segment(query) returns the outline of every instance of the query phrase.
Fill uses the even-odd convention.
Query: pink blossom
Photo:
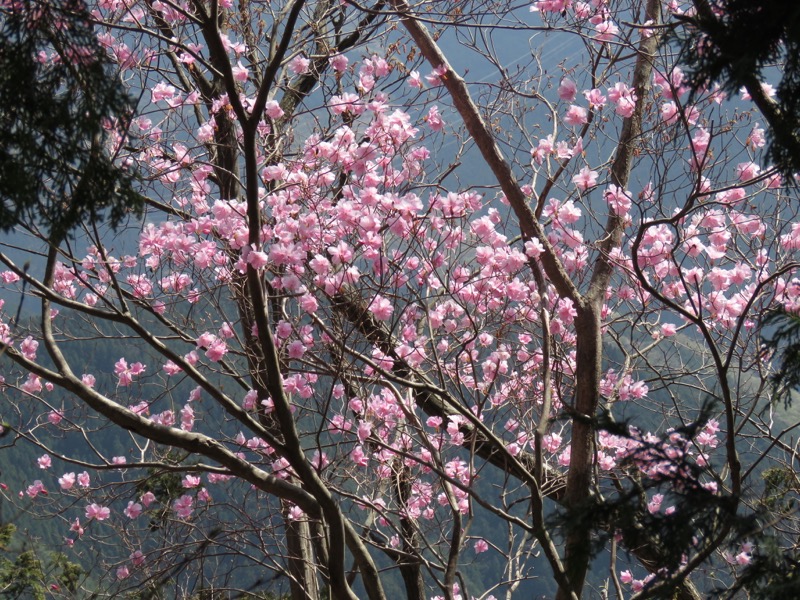
[[[526,255],[532,258],[536,258],[544,252],[545,248],[538,239],[533,239],[525,242],[524,246]]]
[[[535,163],[541,165],[546,157],[554,151],[554,141],[553,136],[549,136],[546,138],[542,138],[538,140],[537,147],[532,149],[531,152],[532,158]]]
[[[358,80],[357,89],[362,93],[366,94],[370,92],[374,89],[375,83],[375,77],[370,73],[363,70],[363,67],[358,74]]]
[[[636,96],[621,98],[616,104],[615,108],[615,112],[619,115],[625,118],[629,118],[632,116],[636,106]]]
[[[634,89],[621,82],[617,82],[613,87],[608,89],[608,97],[615,105],[615,110],[617,114],[626,118],[631,116],[635,108],[635,104],[638,99]]]
[[[489,470],[507,468],[470,462],[469,447],[477,436],[504,456],[526,462],[536,451],[554,475],[567,473],[581,417],[569,409],[592,361],[582,349],[604,336],[620,336],[642,354],[622,363],[603,355],[599,394],[622,415],[633,407],[658,414],[658,397],[646,398],[661,372],[645,379],[642,364],[657,368],[702,327],[732,364],[749,356],[769,376],[770,358],[760,356],[755,324],[770,302],[800,314],[800,273],[792,270],[800,242],[792,200],[763,162],[766,134],[750,113],[715,106],[716,93],[705,89],[690,103],[683,77],[664,51],[652,55],[653,93],[648,79],[632,85],[639,36],[660,29],[621,4],[602,0],[530,0],[545,16],[544,27],[583,36],[582,56],[564,59],[537,78],[514,70],[517,94],[509,101],[509,87],[484,85],[468,56],[454,56],[519,184],[473,174],[470,146],[488,141],[463,135],[465,157],[442,133],[465,126],[450,92],[462,79],[442,63],[425,79],[406,70],[424,63],[418,52],[393,46],[383,56],[369,56],[381,38],[350,49],[331,38],[330,49],[314,45],[315,27],[359,26],[346,1],[317,21],[301,10],[297,40],[278,61],[275,85],[262,91],[257,115],[254,80],[268,64],[269,36],[236,40],[271,2],[255,3],[252,16],[233,0],[218,0],[224,21],[217,36],[231,95],[204,87],[203,76],[213,79],[214,48],[193,48],[201,3],[154,0],[151,6],[135,0],[99,0],[98,33],[128,83],[145,82],[145,97],[133,122],[107,122],[103,137],[121,165],[139,172],[151,222],[138,224],[138,253],[106,230],[61,244],[50,282],[42,287],[37,263],[24,276],[34,295],[51,289],[64,306],[82,307],[112,348],[127,344],[110,373],[76,378],[46,375],[52,357],[39,356],[42,368],[24,369],[44,346],[35,321],[14,322],[15,307],[5,307],[0,326],[11,359],[4,390],[26,405],[28,437],[69,450],[71,437],[93,444],[102,424],[92,422],[98,392],[144,428],[143,436],[95,449],[108,473],[42,473],[60,493],[43,503],[44,483],[16,485],[22,501],[73,520],[83,506],[97,536],[113,531],[91,520],[109,520],[138,552],[127,561],[117,548],[107,560],[109,574],[146,581],[161,556],[147,529],[148,514],[206,522],[242,493],[266,515],[272,501],[258,487],[231,474],[184,472],[178,494],[155,494],[114,451],[148,462],[171,458],[152,444],[170,438],[201,441],[200,469],[221,451],[278,479],[287,490],[303,482],[291,467],[318,468],[324,484],[357,493],[352,515],[365,537],[403,548],[403,538],[392,526],[403,516],[431,530],[454,509],[469,514]],[[643,476],[645,522],[670,514],[663,500],[682,493],[684,459],[700,468],[716,460],[726,439],[749,430],[721,432],[713,420],[682,439],[675,431],[680,415],[665,411],[652,434],[594,432],[591,485],[602,491],[624,470]],[[646,122],[636,140],[633,183],[610,172],[615,147],[640,111]],[[302,444],[293,457],[276,438],[274,449],[255,431],[292,412]],[[123,50],[155,17],[174,27],[176,38]],[[453,551],[484,553],[497,549],[472,529]],[[384,494],[399,468],[413,471],[402,500]],[[141,335],[170,355],[146,371]],[[590,331],[577,327],[586,292],[598,313]],[[41,468],[64,468],[82,456],[39,457]],[[455,399],[443,410],[421,404],[437,390]],[[70,323],[64,314],[53,323],[56,336],[68,345]],[[624,571],[625,597],[648,583]],[[686,371],[673,373],[688,385],[704,385],[703,375]],[[292,88],[313,86],[307,99],[294,107]],[[262,374],[265,358],[281,361],[281,373]],[[15,294],[22,292],[18,275],[0,275]],[[126,33],[113,27],[133,17],[144,19]],[[35,243],[14,253],[45,259]],[[704,471],[694,485],[725,482]],[[505,115],[518,116],[521,127],[506,131]],[[666,11],[677,10],[682,0],[665,0]],[[752,406],[761,389],[744,389]],[[291,518],[313,519],[294,506]],[[733,546],[730,572],[740,571]],[[72,357],[76,376],[85,357]],[[274,347],[259,347],[274,331]],[[441,20],[442,41],[452,37]]]
[[[431,416],[426,420],[426,424],[430,427],[437,428],[441,427],[443,421],[442,417],[436,416]]]
[[[11,271],[4,271],[0,273],[0,279],[3,283],[8,284],[12,284],[18,282],[21,278],[15,272]]]
[[[605,471],[614,469],[616,466],[616,461],[613,456],[608,455],[602,452],[597,452],[597,464],[601,469]]]
[[[163,370],[168,376],[172,376],[182,372],[182,368],[170,360],[166,360],[168,361],[164,364]]]
[[[142,401],[136,405],[132,405],[128,407],[133,413],[140,415],[149,415],[149,405],[146,401]]]
[[[180,519],[189,519],[193,513],[194,507],[194,499],[188,495],[183,495],[174,501],[173,505],[173,509]]]
[[[424,347],[415,346],[411,346],[408,344],[400,344],[395,350],[399,356],[407,362],[410,366],[415,368],[420,366],[426,358],[426,353]]]
[[[655,494],[649,502],[647,507],[649,512],[652,514],[655,514],[659,512],[664,496],[661,494]]]
[[[782,175],[778,173],[775,173],[767,178],[766,183],[766,189],[777,189],[783,187],[784,183]]]
[[[213,121],[208,121],[198,127],[196,134],[196,138],[198,142],[202,143],[206,143],[211,142],[214,138],[214,133],[216,128]]]
[[[590,17],[592,13],[592,7],[589,3],[585,2],[575,2],[574,7],[575,14],[577,18],[582,19],[586,19]]]
[[[588,189],[597,185],[597,181],[599,173],[590,169],[588,166],[584,166],[578,174],[573,177],[573,181],[579,189],[584,192],[588,190]]]
[[[570,79],[565,77],[561,81],[559,86],[557,90],[558,96],[563,100],[570,102],[574,102],[577,92],[577,87],[574,81]]]
[[[357,445],[350,454],[350,457],[354,464],[365,468],[368,464],[368,458],[366,454],[365,454],[361,445]]]
[[[540,11],[545,12],[560,13],[565,11],[569,3],[569,0],[537,0],[531,8],[532,12]]]
[[[102,506],[96,503],[92,503],[86,507],[85,514],[87,519],[92,520],[102,521],[108,519],[110,515],[110,508]]]
[[[543,439],[543,446],[547,452],[551,453],[555,453],[561,445],[562,441],[562,437],[557,433],[553,433],[551,434],[546,434]]]
[[[447,71],[447,67],[445,65],[441,65],[435,68],[434,68],[432,72],[428,75],[425,78],[428,83],[433,86],[437,86],[441,84],[441,80],[446,76]]]
[[[584,92],[584,95],[591,108],[594,110],[602,108],[606,104],[607,100],[606,96],[602,94],[601,90],[594,88],[594,89]]]
[[[152,101],[157,102],[163,100],[168,100],[173,98],[177,92],[176,88],[173,86],[163,82],[159,82],[161,83],[156,84],[152,90]]]
[[[269,100],[265,106],[265,111],[268,117],[272,119],[279,119],[284,116],[284,112],[278,103],[274,100]]]
[[[308,72],[310,64],[310,60],[302,55],[296,55],[289,63],[289,69],[294,73],[300,75]]]
[[[201,478],[198,476],[187,474],[182,481],[182,487],[186,489],[194,488],[199,486],[201,482]]]
[[[386,321],[390,319],[394,309],[392,302],[380,295],[376,295],[369,307],[370,312],[374,315],[377,320]]]
[[[299,359],[303,356],[307,349],[305,345],[299,340],[295,340],[288,345],[288,351],[287,353],[290,359]]]
[[[228,350],[227,345],[224,340],[217,338],[211,344],[205,354],[208,359],[213,362],[219,362],[227,354]]]
[[[52,463],[51,458],[48,454],[44,454],[36,460],[40,469],[49,469]]]
[[[759,126],[759,123],[755,123],[748,138],[748,143],[750,144],[755,148],[763,148],[766,144],[765,133],[764,129]]]
[[[357,432],[358,439],[362,443],[366,441],[372,432],[372,424],[366,421],[360,421],[358,425]]]
[[[335,54],[328,59],[330,64],[334,71],[341,72],[345,71],[349,63],[349,59],[345,55],[341,54]]]
[[[69,530],[75,533],[80,537],[85,533],[84,529],[81,524],[77,517],[72,523]]]
[[[599,41],[612,41],[619,33],[619,27],[610,19],[599,22],[595,26],[596,33],[595,38]]]
[[[626,215],[629,211],[632,205],[632,198],[629,192],[620,188],[611,183],[605,193],[605,198],[614,213],[615,214],[621,216]]]
[[[36,353],[39,343],[30,336],[28,336],[21,342],[20,346],[20,350],[25,358],[29,360],[35,360],[36,356]]]
[[[723,192],[721,192],[715,196],[715,200],[726,205],[735,205],[743,201],[747,195],[747,193],[743,188],[739,187],[740,188],[733,188]]]
[[[24,383],[20,387],[25,393],[30,394],[35,394],[42,391],[43,387],[41,378],[39,376],[32,373],[29,373]]]
[[[196,343],[197,347],[205,349],[209,348],[213,342],[217,340],[217,336],[210,332],[204,332],[196,339]]]
[[[142,363],[136,362],[129,366],[125,358],[120,358],[115,364],[115,372],[118,377],[118,385],[121,387],[129,386],[132,382],[134,376],[137,376],[144,372],[146,368]]]
[[[58,478],[58,482],[62,490],[67,490],[71,489],[74,485],[76,480],[76,476],[74,472],[65,473],[62,477]]]
[[[745,162],[737,164],[736,168],[736,172],[739,180],[743,182],[753,179],[759,175],[761,169],[758,165],[752,162]]]
[[[362,66],[362,70],[369,71],[377,77],[384,77],[391,72],[391,65],[385,58],[377,54],[373,54],[371,58],[364,61],[364,65]]]
[[[124,565],[120,565],[116,570],[116,578],[119,580],[123,580],[129,577],[130,573],[128,567]]]
[[[719,442],[715,435],[706,431],[701,431],[697,436],[696,441],[698,445],[703,446],[707,446],[713,448],[717,446]]]
[[[270,263],[268,254],[262,251],[256,249],[255,243],[253,245],[245,247],[242,251],[242,256],[247,264],[251,265],[255,270],[260,270],[267,266]]]
[[[574,319],[578,314],[571,299],[566,298],[559,299],[556,311],[558,317],[563,323],[568,325],[572,323]]]
[[[181,417],[181,429],[185,431],[190,431],[194,428],[195,416],[193,408],[187,403],[180,411]]]
[[[299,304],[302,309],[307,313],[311,314],[315,313],[318,309],[318,303],[316,299],[313,295],[307,293],[303,295],[300,299]]]
[[[699,156],[704,154],[709,145],[711,139],[710,134],[706,129],[701,127],[692,138],[691,143],[691,147],[695,154]]]
[[[429,110],[427,115],[425,119],[429,126],[433,131],[437,132],[442,130],[444,126],[444,122],[442,119],[437,106],[435,105],[429,108]]]
[[[126,516],[131,519],[135,519],[142,513],[143,509],[142,505],[133,501],[129,501],[127,506],[123,511]]]
[[[573,150],[566,141],[556,142],[555,153],[559,160],[567,160],[572,158],[574,154]]]
[[[244,397],[242,404],[243,409],[248,411],[256,409],[256,403],[258,395],[256,390],[249,390]]]
[[[46,495],[48,494],[41,480],[36,480],[26,488],[26,493],[28,497],[33,498],[37,497],[39,494]]]
[[[249,73],[248,69],[241,64],[241,61],[238,61],[236,65],[232,67],[232,73],[235,81],[242,82],[246,82],[249,77]]]
[[[275,333],[276,337],[283,339],[288,338],[291,334],[293,330],[291,324],[286,321],[281,321],[276,328]]]
[[[168,409],[152,416],[151,418],[154,423],[161,425],[165,427],[171,427],[175,422],[175,415],[174,411]]]
[[[676,104],[672,101],[665,103],[661,105],[660,110],[662,120],[666,123],[673,123],[677,122],[678,114],[678,109]]]
[[[563,119],[565,124],[572,126],[579,126],[588,122],[588,113],[585,108],[575,105],[570,105]]]

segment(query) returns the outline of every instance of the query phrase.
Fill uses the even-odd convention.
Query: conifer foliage
[[[123,163],[115,163],[106,146],[109,136],[127,127],[135,103],[112,69],[108,55],[95,36],[88,7],[80,0],[15,0],[0,4],[0,202],[0,228],[6,231],[18,224],[41,225],[56,240],[60,240],[83,220],[99,220],[108,211],[112,223],[119,224],[128,212],[141,209],[141,201],[134,191],[132,174]]]

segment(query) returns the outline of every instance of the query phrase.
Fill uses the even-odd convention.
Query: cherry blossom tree
[[[32,226],[0,254],[7,311],[2,324],[5,438],[37,449],[28,482],[3,496],[36,514],[58,517],[67,549],[93,568],[84,584],[118,596],[230,597],[286,592],[293,598],[510,598],[534,579],[559,600],[595,597],[696,599],[715,589],[769,590],[773,574],[795,557],[798,527],[790,505],[773,497],[796,495],[792,427],[771,404],[771,367],[755,323],[774,305],[796,313],[800,294],[794,272],[800,232],[791,190],[763,159],[764,135],[748,98],[729,99],[715,88],[691,96],[661,31],[683,10],[676,1],[406,2],[104,0],[90,7],[98,37],[141,102],[127,129],[108,123],[109,152],[140,176],[147,213],[116,236],[94,222],[57,245]],[[37,315],[16,315],[13,291],[27,289],[39,305]]]

